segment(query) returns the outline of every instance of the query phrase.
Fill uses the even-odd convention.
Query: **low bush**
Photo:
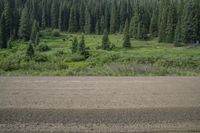
[[[48,61],[48,57],[46,55],[40,54],[38,54],[34,56],[34,60],[37,62],[47,62]]]
[[[43,44],[38,45],[38,50],[41,52],[49,51],[50,49],[50,48],[47,44],[41,43]]]
[[[59,37],[60,35],[60,31],[58,29],[54,29],[52,32],[52,35],[55,37]]]

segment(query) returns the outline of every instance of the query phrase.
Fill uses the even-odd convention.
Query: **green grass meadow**
[[[85,41],[86,47],[90,48],[89,52],[91,56],[87,59],[84,59],[81,55],[77,54],[72,54],[71,50],[71,46],[74,35],[80,40],[82,34],[77,34],[63,33],[58,37],[53,36],[50,32],[46,32],[42,31],[40,39],[40,44],[45,44],[49,46],[50,50],[41,52],[43,51],[38,50],[38,46],[35,46],[35,56],[30,60],[26,55],[26,50],[28,46],[28,42],[16,41],[12,43],[12,49],[0,49],[0,75],[3,76],[200,76],[200,47],[194,48],[188,48],[187,46],[181,47],[174,47],[173,44],[159,43],[156,38],[148,41],[143,41],[131,40],[132,48],[128,49],[122,48],[123,35],[119,34],[113,35],[109,35],[109,37],[111,44],[115,45],[115,48],[109,51],[107,51],[97,48],[101,45],[102,35],[85,35]]]

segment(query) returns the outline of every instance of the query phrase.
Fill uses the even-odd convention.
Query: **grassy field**
[[[158,43],[157,39],[146,41],[141,41],[131,40],[132,45],[132,49],[126,49],[122,48],[123,35],[118,34],[109,36],[111,44],[115,44],[115,48],[113,50],[109,51],[102,50],[97,47],[101,45],[102,35],[85,35],[85,42],[86,46],[90,48],[90,56],[88,59],[84,59],[83,57],[78,54],[72,54],[71,49],[71,43],[74,36],[77,36],[80,42],[81,34],[75,34],[63,33],[58,37],[53,36],[50,32],[42,32],[42,35],[40,39],[40,44],[47,45],[49,46],[50,50],[41,52],[39,46],[35,47],[35,56],[30,60],[26,55],[26,51],[28,43],[17,41],[12,44],[13,45],[12,49],[0,49],[0,75],[7,76],[32,75],[35,76],[82,76],[80,75],[89,76],[200,76],[200,47],[196,48],[178,47],[174,47],[173,44]]]

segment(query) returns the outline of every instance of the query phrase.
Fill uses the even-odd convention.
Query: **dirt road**
[[[138,77],[136,78],[128,77],[54,77],[0,77],[0,133],[19,133],[23,132],[32,133],[45,133],[54,132],[58,133],[67,132],[111,132],[115,133],[120,132],[195,132],[200,132],[200,77]]]

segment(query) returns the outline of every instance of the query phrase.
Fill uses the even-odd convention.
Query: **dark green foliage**
[[[43,44],[38,45],[38,50],[41,52],[45,52],[51,50],[49,46],[47,44],[41,43]]]
[[[85,34],[90,34],[92,29],[91,20],[91,16],[89,11],[88,8],[87,8],[85,12],[85,24],[84,28]]]
[[[20,38],[24,40],[24,41],[28,41],[30,38],[30,21],[29,17],[28,10],[27,8],[24,8],[21,15],[20,22],[19,34]]]
[[[86,49],[85,46],[85,42],[84,35],[82,35],[81,40],[79,44],[79,45],[78,49],[81,54],[85,54],[84,53]]]
[[[119,28],[118,25],[118,14],[117,10],[116,1],[113,1],[112,6],[111,14],[110,21],[110,33],[114,33],[117,32],[118,28]]]
[[[32,45],[33,44],[29,44],[27,50],[26,51],[26,55],[32,59],[32,56],[33,58],[35,51],[34,53],[34,49]]]
[[[152,16],[151,19],[150,27],[150,31],[149,31],[151,36],[154,37],[156,37],[158,34],[158,16],[156,11],[154,11]]]
[[[167,43],[177,42],[177,36],[179,36],[178,42],[185,43],[197,43],[200,39],[200,0],[126,0],[104,0],[100,1],[92,0],[0,0],[0,15],[3,20],[1,26],[1,38],[0,42],[1,46],[6,48],[7,41],[11,38],[15,40],[20,39],[27,41],[30,39],[34,43],[38,31],[34,30],[40,27],[44,30],[47,29],[58,29],[61,31],[68,31],[74,33],[81,32],[85,32],[85,34],[103,34],[104,30],[112,34],[122,32],[125,26],[126,19],[130,21],[129,28],[130,37],[141,40],[145,40],[149,37],[158,37],[159,42],[169,42]],[[174,31],[179,27],[177,21],[180,21],[181,30]],[[181,31],[180,35],[177,35],[179,31]],[[34,21],[38,23],[36,25]]]
[[[71,7],[70,14],[69,23],[69,27],[68,31],[74,33],[72,32],[77,32],[78,31],[78,27],[77,16],[76,9],[73,5],[73,7]]]
[[[166,35],[166,42],[171,43],[173,42],[174,38],[175,31],[177,20],[176,16],[177,17],[175,6],[176,5],[171,4],[169,8],[168,16],[167,20]]]
[[[124,41],[123,39],[124,43],[123,41],[123,47],[126,48],[130,48],[131,46],[130,37],[129,30],[129,26],[128,19],[127,19],[125,24],[124,33]]]
[[[75,36],[72,42],[72,53],[74,53],[78,52],[78,46],[79,48],[78,43],[78,41],[76,37]]]
[[[59,37],[60,35],[60,31],[56,29],[55,29],[52,31],[52,35],[55,37]]]
[[[59,6],[56,0],[53,0],[53,3],[51,9],[51,24],[53,28],[58,28],[58,24],[59,10]]]
[[[48,61],[48,57],[46,55],[40,54],[36,54],[34,57],[35,62],[47,62]]]
[[[38,45],[39,45],[40,41],[40,34],[41,33],[37,32],[35,40],[35,44]]]
[[[4,12],[3,12],[5,19],[5,31],[6,29],[5,33],[8,41],[8,38],[10,38],[11,32],[12,23],[12,19],[11,16],[12,18],[11,14],[10,1],[8,0],[4,0]]]
[[[111,49],[110,48],[110,43],[108,35],[108,33],[105,29],[104,34],[102,40],[102,49],[107,50]]]
[[[34,21],[32,28],[30,39],[32,43],[36,44],[36,37],[39,31],[39,25],[37,21]]]
[[[7,48],[7,41],[6,28],[5,23],[6,23],[4,14],[1,15],[0,26],[0,48]]]
[[[198,9],[198,7],[196,3],[195,4],[195,0],[191,0],[187,2],[184,8],[183,18],[182,25],[182,38],[184,43],[194,43],[196,42],[198,37],[197,38],[198,20],[197,12],[200,12],[196,9]]]
[[[7,43],[7,47],[10,49],[12,49],[12,40],[10,38]]]

